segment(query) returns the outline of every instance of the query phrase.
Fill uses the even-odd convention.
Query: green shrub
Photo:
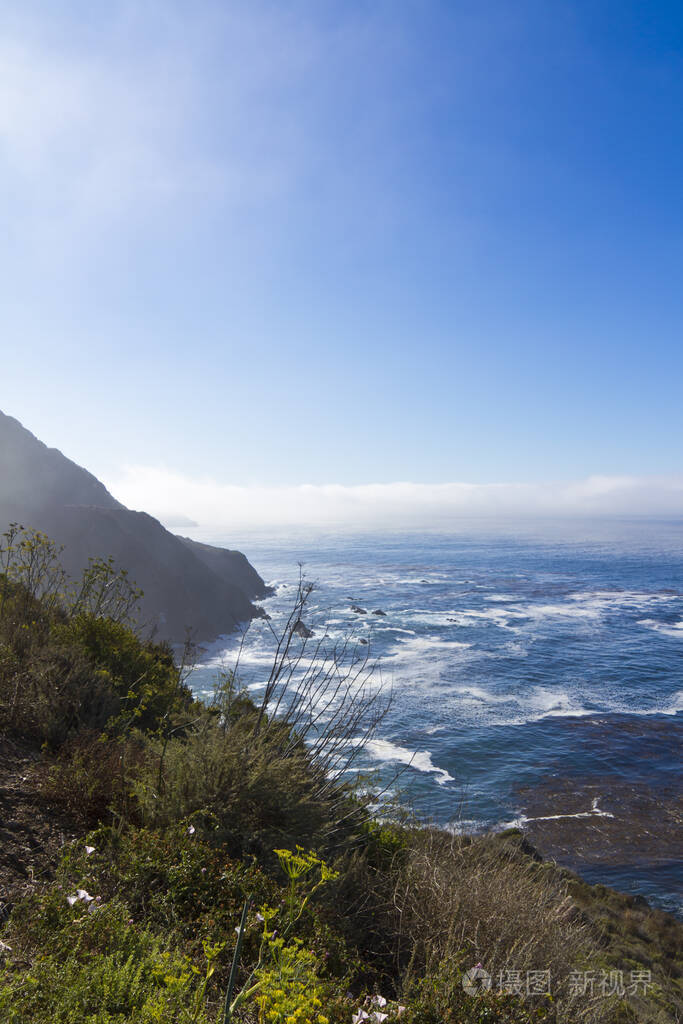
[[[208,1022],[206,1007],[196,1002],[201,983],[201,974],[183,953],[167,945],[161,937],[135,925],[129,918],[127,906],[116,900],[102,904],[92,913],[82,901],[70,906],[63,891],[54,886],[45,894],[30,900],[14,918],[12,957],[0,972],[0,1019],[12,1024],[112,1024],[131,1020],[152,1024],[169,1021]],[[18,957],[30,965],[27,969],[17,965]]]
[[[133,724],[142,731],[154,731],[169,717],[188,711],[192,703],[191,693],[183,683],[171,649],[168,645],[143,642],[130,627],[116,621],[83,612],[54,627],[53,632],[54,641],[82,651],[91,664],[105,674],[112,690],[118,699],[118,728]]]
[[[132,918],[164,932],[173,931],[185,944],[188,951],[196,950],[204,939],[215,941],[232,933],[247,895],[252,895],[258,903],[280,902],[282,890],[255,865],[229,859],[215,840],[215,823],[211,818],[197,815],[191,820],[165,830],[137,828],[120,832],[112,828],[103,828],[89,834],[88,845],[94,846],[94,851],[88,856],[84,843],[75,844],[67,850],[59,877],[63,885],[78,883],[90,891],[101,893],[104,898],[124,901]]]
[[[253,706],[249,706],[229,724],[206,712],[185,736],[151,742],[146,762],[137,779],[136,791],[145,821],[156,826],[170,825],[198,811],[210,813],[216,819],[219,837],[233,856],[256,855],[273,864],[272,851],[277,846],[293,845],[298,841],[315,848],[324,848],[339,816],[334,801],[338,794],[322,797],[304,745],[293,741],[287,727],[273,727],[254,735]]]
[[[82,731],[102,731],[108,723],[119,733],[133,727],[150,732],[176,725],[192,704],[192,698],[169,646],[142,640],[130,625],[140,592],[129,582],[125,571],[117,571],[111,560],[91,560],[79,581],[69,581],[59,562],[60,549],[44,535],[13,525],[0,541],[0,729],[36,739],[56,749]]]
[[[0,729],[41,741],[55,749],[81,730],[101,730],[112,716],[118,713],[120,704],[107,676],[78,648],[53,640],[50,630],[44,629],[33,620],[20,622],[5,617],[0,623]]]

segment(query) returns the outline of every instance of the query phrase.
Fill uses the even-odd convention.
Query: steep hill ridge
[[[268,595],[268,588],[243,554],[177,537],[147,513],[129,510],[115,499],[97,478],[53,448],[49,448],[13,418],[0,412],[0,533],[13,521],[43,531],[64,547],[63,562],[70,575],[78,575],[90,557],[112,557],[144,591],[141,612],[142,624],[159,638],[182,641],[188,628],[198,641],[210,641],[261,613],[251,602]]]

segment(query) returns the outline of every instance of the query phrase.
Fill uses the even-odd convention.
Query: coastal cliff
[[[143,591],[140,625],[159,639],[182,642],[189,628],[196,641],[210,641],[261,613],[252,602],[268,595],[267,586],[242,553],[214,547],[176,536],[149,514],[128,509],[115,499],[97,478],[53,448],[49,448],[13,418],[0,412],[0,533],[13,521],[43,532],[64,548],[61,561],[70,576],[78,577],[90,558],[112,558]]]

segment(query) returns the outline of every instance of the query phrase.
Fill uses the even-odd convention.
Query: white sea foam
[[[441,611],[434,611],[427,609],[417,609],[405,615],[406,620],[435,627],[451,628],[455,626],[460,627],[468,627],[491,623],[502,628],[509,628],[508,617],[516,617],[527,618],[525,614],[510,612],[509,608],[492,607],[483,609],[465,609]]]
[[[472,644],[430,636],[425,637],[413,636],[399,639],[395,646],[381,658],[381,668],[398,684],[408,682],[413,686],[439,682],[452,667],[456,659],[460,659],[469,652]]]
[[[564,819],[586,819],[599,817],[610,818],[616,817],[613,813],[603,810],[599,806],[599,796],[593,799],[591,808],[587,811],[568,813],[562,813],[551,815],[529,817],[523,814],[516,818],[508,822],[502,822],[497,826],[499,830],[503,830],[511,828],[524,828],[528,823],[559,820]]]
[[[456,620],[456,624],[466,626],[489,622],[502,628],[518,631],[522,620],[538,623],[546,620],[559,619],[598,620],[620,608],[643,608],[680,599],[676,595],[622,591],[603,591],[571,593],[562,601],[539,603],[522,603],[517,599],[509,599],[517,603],[510,603],[501,595],[489,595],[484,599],[495,603],[493,608],[481,610],[469,608],[445,614]],[[505,602],[505,607],[494,607]]]
[[[417,635],[415,630],[406,629],[394,626],[375,626],[374,631],[377,632],[387,632],[404,634],[413,636]]]
[[[494,704],[509,703],[512,701],[518,702],[519,698],[515,696],[501,695],[496,695],[489,692],[480,687],[474,686],[458,686],[453,689],[453,692],[463,697],[469,698],[485,704]]]
[[[415,636],[409,639],[400,640],[394,649],[381,660],[383,665],[403,662],[419,658],[423,656],[443,655],[453,653],[471,648],[471,643],[444,639],[437,637],[429,636],[423,637]]]
[[[623,606],[645,606],[651,604],[674,601],[679,599],[678,595],[635,591],[609,590],[594,590],[596,591],[579,592],[568,596],[568,600],[581,601],[601,601],[607,604],[615,604]]]
[[[447,771],[433,764],[430,751],[413,751],[395,744],[388,740],[380,739],[373,739],[368,742],[365,747],[366,752],[375,759],[385,762],[397,762],[405,764],[419,771],[427,773],[434,773],[438,784],[442,785],[446,783],[455,781]]]
[[[540,686],[534,686],[531,692],[530,699],[538,708],[541,713],[546,714],[551,714],[558,711],[565,711],[571,708],[571,699],[566,690]]]
[[[683,619],[675,623],[666,623],[651,619],[638,620],[638,624],[646,627],[661,634],[677,639],[683,639]]]
[[[558,618],[587,619],[595,619],[600,617],[604,610],[603,606],[599,602],[571,603],[571,598],[565,603],[529,604],[519,608],[512,608],[512,613],[535,621]]]
[[[463,625],[468,625],[477,624],[482,621],[486,623],[491,622],[502,628],[511,628],[509,624],[509,618],[527,618],[526,613],[513,606],[502,608],[497,607],[482,609],[466,609],[461,613],[463,620]]]
[[[509,726],[517,726],[540,721],[549,718],[584,717],[604,713],[604,712],[587,708],[573,698],[566,690],[550,687],[535,686],[526,693],[510,695],[505,699],[509,702],[516,702],[520,707],[520,714],[511,718],[499,720],[492,719],[490,724]],[[503,703],[502,697],[498,702]]]
[[[679,690],[673,697],[671,704],[665,709],[663,713],[673,715],[683,710],[683,690]]]
[[[486,831],[490,828],[490,824],[480,819],[460,819],[456,821],[450,822],[444,826],[444,831],[456,836],[477,834]]]
[[[671,702],[660,709],[659,713],[672,716],[678,714],[679,712],[683,712],[683,690],[680,690],[672,695]]]
[[[521,714],[514,718],[497,720],[493,716],[489,720],[489,725],[518,726],[553,718],[570,718],[593,717],[614,714],[645,717],[659,715],[674,716],[683,711],[683,690],[679,690],[668,700],[661,701],[650,707],[634,707],[621,700],[600,694],[600,708],[588,708],[572,699],[567,693],[559,693],[553,696],[551,691],[537,699],[536,694],[532,694],[526,702],[521,698],[513,697],[521,707]]]
[[[421,585],[425,586],[438,585],[442,585],[447,582],[450,583],[459,583],[467,581],[456,581],[450,580],[448,573],[442,572],[428,572],[423,575],[409,576],[395,576],[390,580],[394,585],[405,586],[416,586]]]

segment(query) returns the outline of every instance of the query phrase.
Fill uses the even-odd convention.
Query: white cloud
[[[463,483],[419,484],[404,482],[350,486],[339,485],[237,486],[206,478],[195,479],[158,467],[130,466],[105,482],[116,497],[130,507],[147,511],[164,521],[182,515],[191,517],[204,528],[259,526],[410,526],[440,525],[452,518],[473,516],[658,515],[683,515],[683,476],[661,477],[592,476],[581,481],[534,484],[473,484]]]

